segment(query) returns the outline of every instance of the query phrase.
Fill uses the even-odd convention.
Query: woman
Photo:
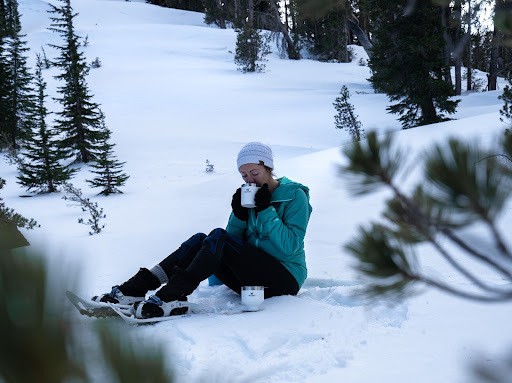
[[[267,145],[253,142],[242,147],[237,158],[238,169],[245,183],[254,183],[260,188],[255,195],[255,208],[246,208],[241,205],[241,188],[237,189],[232,198],[232,211],[226,229],[216,228],[208,235],[201,233],[196,234],[183,243],[177,250],[151,269],[141,268],[137,274],[121,285],[112,287],[112,292],[94,297],[93,301],[125,304],[133,304],[136,317],[145,318],[184,314],[187,307],[177,307],[196,289],[200,282],[213,275],[232,290],[240,294],[242,286],[265,286],[265,298],[280,295],[296,295],[307,276],[304,247],[304,237],[312,209],[309,203],[309,188],[283,177],[275,180],[272,173],[274,168],[272,151]],[[162,285],[160,289],[145,301],[145,296],[148,291],[157,289]]]

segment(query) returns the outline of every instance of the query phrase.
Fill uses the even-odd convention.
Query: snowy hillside
[[[350,197],[338,172],[341,146],[349,142],[348,133],[334,129],[334,100],[343,84],[350,89],[352,102],[365,130],[394,131],[400,143],[416,157],[430,144],[454,135],[492,141],[505,127],[499,120],[499,91],[463,95],[455,120],[401,132],[397,118],[386,113],[388,101],[384,94],[375,94],[366,79],[370,76],[368,67],[358,66],[358,58],[348,64],[282,60],[276,51],[268,57],[264,74],[241,74],[233,61],[236,36],[234,31],[203,25],[203,14],[156,7],[140,1],[108,0],[72,0],[78,34],[89,39],[85,52],[89,63],[98,57],[103,66],[91,70],[87,80],[96,102],[102,105],[119,160],[126,161],[125,170],[130,176],[121,196],[98,197],[85,181],[92,176],[84,165],[72,182],[107,213],[106,226],[101,234],[89,237],[87,227],[76,222],[83,215],[79,208],[67,206],[61,194],[19,198],[28,193],[16,183],[16,169],[0,158],[0,175],[8,181],[1,194],[7,206],[38,221],[42,228],[23,232],[31,243],[44,246],[56,264],[75,265],[80,269],[79,293],[85,297],[104,292],[133,275],[141,266],[152,267],[193,234],[226,226],[233,191],[243,182],[236,168],[236,153],[248,141],[261,141],[273,147],[277,176],[286,176],[310,187],[313,212],[305,241],[309,276],[298,296],[274,297],[264,302],[262,311],[231,316],[197,315],[147,327],[129,327],[119,321],[126,331],[163,342],[169,351],[169,362],[174,366],[178,382],[242,382],[273,383],[304,382],[467,383],[470,365],[483,352],[490,366],[512,346],[512,304],[486,305],[463,301],[429,289],[403,302],[368,304],[352,294],[362,282],[350,267],[352,262],[341,246],[353,237],[358,225],[378,216],[383,207],[383,194],[357,199]],[[55,54],[45,43],[59,43],[59,37],[49,31],[48,0],[19,0],[24,32],[29,43],[31,62],[44,44],[47,56]],[[189,300],[221,307],[237,304],[240,298],[223,286],[209,287],[205,281]],[[446,273],[443,263],[425,253],[424,266],[436,275]],[[55,68],[44,72],[50,95],[56,94]],[[86,329],[96,320],[74,314]],[[509,207],[503,226],[512,227],[512,211]],[[214,164],[214,173],[205,173],[205,160]],[[357,57],[366,57],[362,48],[354,47]],[[49,101],[50,111],[60,107]],[[448,274],[456,283],[467,284]]]

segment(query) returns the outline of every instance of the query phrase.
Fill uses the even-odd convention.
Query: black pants
[[[216,228],[208,236],[202,233],[196,234],[186,241],[182,245],[159,264],[170,278],[175,267],[183,268],[198,281],[206,279],[211,275],[215,275],[218,279],[235,292],[240,294],[242,286],[265,286],[265,298],[281,295],[296,295],[299,290],[298,283],[290,272],[275,258],[266,252],[251,245],[236,237],[229,235],[224,229]]]

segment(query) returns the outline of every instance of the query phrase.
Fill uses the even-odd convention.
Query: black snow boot
[[[161,284],[159,279],[146,268],[140,268],[140,270],[132,277],[129,280],[118,286],[114,286],[111,292],[93,297],[92,300],[98,302],[104,302],[127,305],[133,304],[144,300],[146,293],[151,290],[157,289]]]
[[[188,311],[188,307],[184,307],[180,302],[187,302],[187,296],[195,290],[199,284],[188,272],[176,267],[172,276],[168,283],[155,294],[143,302],[137,303],[134,306],[135,315],[139,318],[148,318],[175,315],[180,315],[184,314]]]

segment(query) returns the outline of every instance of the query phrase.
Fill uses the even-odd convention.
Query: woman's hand
[[[248,209],[242,206],[241,203],[241,188],[240,189],[239,187],[233,195],[231,204],[234,215],[239,219],[243,221],[247,221],[248,219]]]
[[[266,209],[266,208],[270,207],[271,197],[271,192],[270,192],[268,184],[264,183],[256,193],[255,196],[255,202],[256,208],[255,206],[256,213]]]

